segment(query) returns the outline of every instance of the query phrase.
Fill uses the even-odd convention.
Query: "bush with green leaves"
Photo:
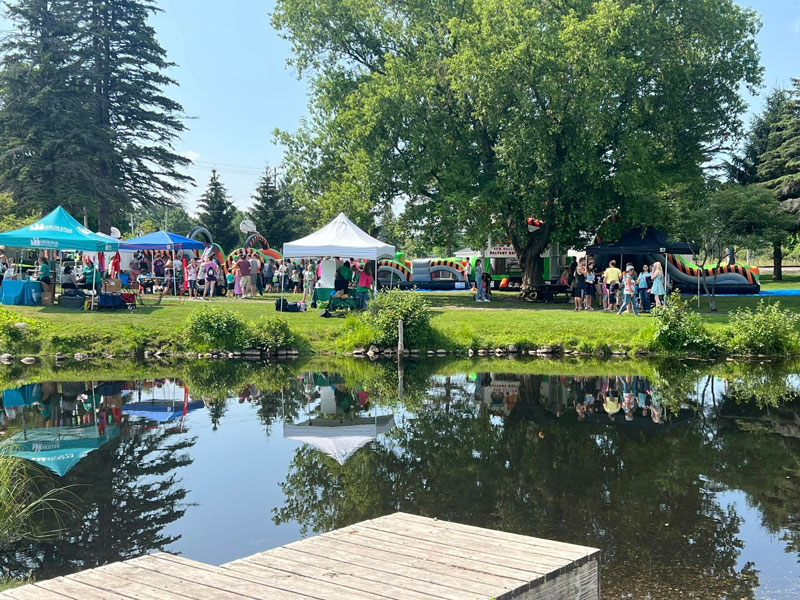
[[[655,324],[653,340],[654,349],[671,353],[692,353],[705,356],[713,353],[716,349],[716,345],[704,326],[700,315],[691,309],[688,302],[677,293],[673,293],[669,297],[666,305],[652,310]]]
[[[366,327],[361,331],[370,331],[376,337],[370,342],[383,346],[396,346],[398,341],[398,321],[402,319],[404,324],[404,342],[407,346],[422,345],[432,337],[430,305],[427,299],[421,294],[413,292],[397,290],[392,290],[377,295],[371,300],[366,311],[361,317]]]
[[[250,333],[247,324],[237,315],[228,309],[205,306],[193,312],[188,317],[184,331],[186,338],[186,346],[198,351],[203,352],[217,349],[232,350],[241,350],[247,347],[250,341]]]
[[[45,325],[36,319],[23,318],[18,313],[5,309],[0,308],[0,354],[5,353],[18,354],[27,352],[32,353],[40,352],[41,347],[41,334]]]
[[[251,324],[249,329],[250,339],[248,347],[253,348],[257,348],[266,353],[275,353],[278,349],[291,347],[296,343],[296,339],[287,322],[283,319],[275,317],[263,317]]]
[[[726,341],[728,348],[736,354],[767,355],[787,354],[795,352],[800,348],[800,339],[796,327],[800,315],[788,310],[781,310],[780,302],[768,303],[761,299],[755,309],[741,308],[732,312],[730,318]]]

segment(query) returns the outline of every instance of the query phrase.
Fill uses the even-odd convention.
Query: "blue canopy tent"
[[[170,251],[195,250],[202,250],[206,247],[203,242],[169,232],[159,231],[127,240],[121,243],[120,249],[129,251],[144,250],[166,250]],[[177,278],[173,277],[174,289],[175,296],[177,294]]]
[[[129,251],[142,250],[177,250],[181,249],[190,250],[203,250],[205,246],[203,242],[189,238],[170,232],[158,231],[124,241],[120,243],[120,249]]]
[[[106,426],[104,433],[100,434],[96,427],[57,427],[32,429],[25,431],[19,431],[9,438],[9,442],[12,448],[11,455],[43,465],[59,476],[63,476],[83,458],[120,434],[117,425]]]

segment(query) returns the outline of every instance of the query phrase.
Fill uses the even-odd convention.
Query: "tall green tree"
[[[70,209],[91,207],[90,218],[97,221],[100,230],[108,232],[113,218],[120,222],[132,206],[172,206],[193,180],[180,169],[191,161],[173,151],[172,143],[184,129],[181,106],[166,96],[165,88],[176,83],[164,73],[171,65],[147,20],[157,9],[154,0],[14,0],[6,7],[16,30],[2,46],[3,57],[0,75],[0,183],[10,190],[17,201],[44,213],[60,203]]]
[[[753,119],[743,145],[741,152],[735,155],[726,164],[726,168],[728,179],[741,185],[759,184],[764,182],[764,176],[762,164],[766,153],[776,150],[776,138],[770,134],[778,123],[782,120],[789,98],[788,92],[779,88],[771,92],[766,99],[763,111]],[[775,239],[770,241],[773,248],[773,280],[782,280],[783,245],[787,235],[792,230],[796,230],[798,222],[786,225],[790,228],[786,231],[777,232]]]
[[[634,221],[662,218],[654,200],[674,190],[702,186],[704,163],[738,132],[743,103],[739,90],[759,84],[761,75],[755,38],[759,23],[754,13],[728,0],[662,2],[658,0],[479,0],[425,3],[390,0],[354,0],[344,5],[334,0],[278,0],[273,23],[293,45],[295,67],[311,74],[313,114],[300,133],[304,143],[289,149],[289,163],[305,165],[312,174],[327,166],[329,189],[347,178],[348,169],[336,161],[338,156],[366,155],[373,188],[384,204],[400,200],[433,206],[423,211],[429,227],[460,227],[478,244],[497,231],[508,235],[518,254],[527,285],[541,278],[539,255],[553,241],[568,246],[581,245],[612,208]],[[546,224],[534,232],[527,229],[527,217],[543,218]]]
[[[281,251],[283,244],[297,238],[304,229],[301,215],[295,202],[289,184],[278,182],[276,173],[267,167],[251,197],[254,202],[248,212],[248,217],[252,219],[258,230],[267,240],[271,247]]]
[[[183,107],[165,95],[165,87],[178,84],[164,72],[175,64],[168,60],[164,49],[157,40],[155,31],[148,21],[152,14],[160,10],[154,0],[101,0],[81,4],[85,6],[89,42],[85,49],[93,95],[93,117],[95,126],[109,142],[109,152],[98,157],[102,178],[108,185],[97,194],[98,225],[101,231],[107,231],[111,224],[111,216],[131,206],[175,206],[177,197],[184,193],[193,179],[179,168],[192,162],[174,151],[173,142],[186,129],[182,120]]]
[[[198,202],[199,209],[198,220],[212,235],[214,242],[218,244],[227,252],[235,248],[239,237],[235,224],[235,219],[237,211],[224,185],[219,178],[217,171],[213,170],[206,190]]]
[[[792,234],[800,231],[800,79],[793,79],[794,89],[783,95],[783,100],[768,123],[769,127],[762,153],[758,156],[757,177],[761,184],[775,192],[784,210],[796,217],[791,230]],[[785,235],[774,244],[774,276],[777,280],[782,278],[781,268],[782,254],[781,242]]]
[[[98,157],[104,141],[95,134],[89,109],[92,100],[90,87],[86,83],[85,63],[80,50],[86,36],[81,30],[81,17],[78,3],[73,0],[16,0],[5,3],[7,14],[15,29],[0,46],[2,57],[0,64],[0,185],[12,194],[20,212],[45,214],[60,204],[73,211],[92,202],[98,180]]]

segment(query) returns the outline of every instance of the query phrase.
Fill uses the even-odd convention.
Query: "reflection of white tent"
[[[384,243],[370,236],[349,220],[344,213],[340,213],[335,219],[320,229],[305,237],[283,245],[283,256],[287,258],[314,257],[330,256],[335,257],[359,258],[375,260],[383,256],[393,256],[395,252],[395,246]]]
[[[379,417],[341,420],[325,419],[310,419],[298,425],[284,425],[284,439],[290,439],[311,445],[333,458],[342,465],[361,447],[376,439],[378,435],[388,432],[396,426],[392,415],[384,415]]]

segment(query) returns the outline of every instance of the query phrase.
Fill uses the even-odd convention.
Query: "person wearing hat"
[[[619,317],[629,304],[632,307],[634,315],[638,317],[639,315],[635,300],[636,290],[636,276],[633,265],[629,264],[623,277],[623,304],[616,313]]]

